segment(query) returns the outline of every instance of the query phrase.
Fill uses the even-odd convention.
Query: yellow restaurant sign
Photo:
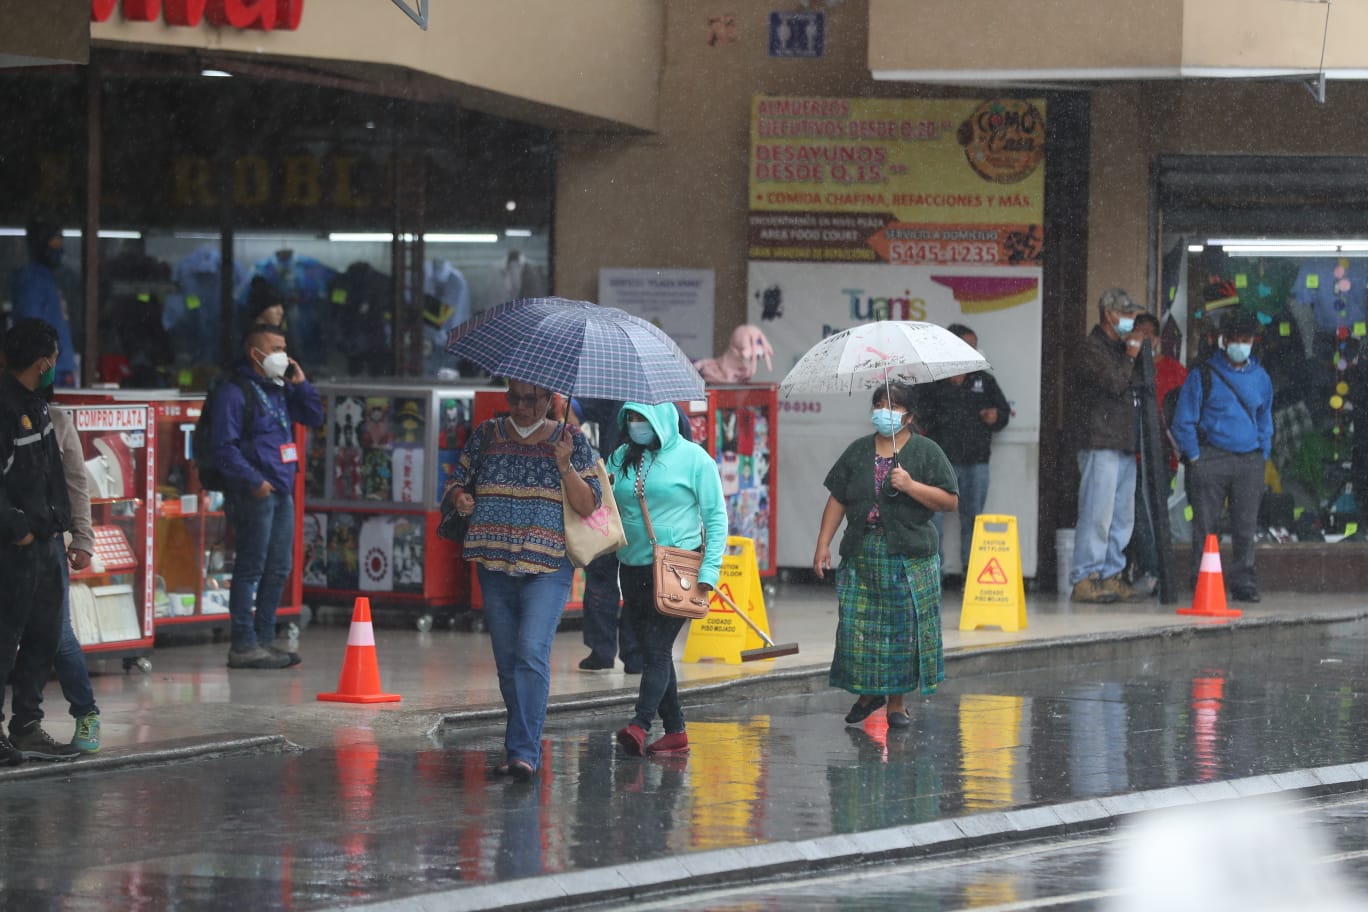
[[[752,103],[749,189],[750,259],[807,260],[907,264],[1038,265],[1043,247],[1045,124],[1043,101],[1020,99],[859,99],[757,96]]]

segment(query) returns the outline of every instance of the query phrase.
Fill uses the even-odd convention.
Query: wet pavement
[[[6,827],[5,898],[33,909],[316,909],[371,903],[394,909],[566,907],[573,896],[613,904],[683,884],[698,890],[968,847],[1013,845],[1024,835],[1056,836],[1110,826],[1117,817],[1159,803],[1202,801],[1253,791],[1325,784],[1356,789],[1368,776],[1368,620],[1305,624],[1287,615],[1194,637],[1190,623],[1174,631],[1155,605],[1152,635],[1087,633],[1086,615],[1058,615],[1069,629],[1032,658],[1013,645],[992,649],[956,643],[949,679],[936,696],[911,701],[913,728],[890,732],[881,711],[856,728],[840,721],[851,700],[803,667],[744,673],[767,687],[723,687],[739,670],[705,668],[687,692],[691,753],[685,758],[650,760],[620,756],[611,734],[627,717],[621,673],[577,676],[580,696],[551,717],[546,732],[546,764],[530,785],[495,779],[491,769],[501,755],[501,728],[473,698],[459,711],[437,697],[404,711],[362,708],[297,725],[315,706],[304,696],[261,715],[258,687],[305,691],[305,675],[254,676],[240,688],[234,673],[209,670],[178,683],[208,696],[188,710],[231,720],[227,730],[267,737],[282,728],[307,749],[263,741],[248,756],[102,770],[77,761],[38,779],[0,783]],[[167,734],[187,708],[150,699],[144,713],[148,734]],[[577,632],[557,637],[558,666],[581,658]],[[162,692],[137,676],[100,678],[101,691],[123,687]],[[153,739],[114,749],[151,758],[169,741]],[[779,894],[751,908],[808,908]],[[438,636],[436,648],[449,655],[457,638],[480,639],[452,632]],[[395,630],[379,637],[381,651],[404,637],[434,636]],[[331,630],[306,630],[301,644],[320,643]],[[447,724],[405,732],[396,722],[441,722]],[[1087,871],[1091,861],[1066,862],[1062,873]],[[483,673],[472,652],[468,677]],[[1329,769],[1320,779],[1292,771]]]

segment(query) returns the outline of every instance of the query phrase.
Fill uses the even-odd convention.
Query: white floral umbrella
[[[780,384],[780,393],[785,399],[796,393],[818,394],[840,393],[851,394],[895,382],[921,384],[992,367],[988,361],[976,350],[947,329],[931,323],[908,321],[877,321],[856,326],[823,339],[802,356]]]

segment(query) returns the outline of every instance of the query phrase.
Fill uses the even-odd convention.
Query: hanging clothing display
[[[385,376],[394,373],[392,281],[390,276],[377,270],[367,263],[359,261],[351,264],[344,273],[334,276],[328,287],[329,306],[322,332],[329,351],[340,352],[346,358],[346,370],[351,375]]]
[[[446,260],[434,259],[426,262],[424,285],[424,351],[425,373],[434,377],[442,367],[452,367],[452,359],[445,350],[447,336],[451,329],[470,318],[471,312],[469,285],[462,273]]]
[[[314,258],[294,255],[293,250],[283,249],[255,264],[252,274],[262,276],[281,296],[289,329],[291,353],[303,364],[312,365],[323,363],[325,353],[323,328],[329,316],[328,301],[329,288],[337,272]],[[242,311],[246,306],[245,287],[238,297],[238,310]]]
[[[520,250],[510,250],[504,259],[495,262],[498,282],[502,296],[500,302],[521,298],[538,297],[546,294],[546,281],[543,269],[533,264]]]
[[[217,364],[221,359],[222,321],[222,255],[216,246],[205,244],[176,263],[171,276],[180,294],[167,296],[162,315],[164,328],[169,332],[178,353],[189,358],[192,364]],[[231,287],[236,293],[248,280],[247,270],[240,264],[234,263]]]

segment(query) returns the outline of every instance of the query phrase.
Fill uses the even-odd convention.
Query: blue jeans
[[[275,491],[266,498],[257,498],[247,494],[234,494],[225,499],[225,511],[233,531],[236,551],[229,600],[232,650],[238,652],[271,645],[275,638],[275,617],[291,570],[295,516],[291,494]]]
[[[572,584],[573,568],[566,559],[560,569],[550,573],[514,576],[477,565],[477,574],[483,597],[483,614],[490,634],[501,694],[507,711],[505,749],[508,761],[521,760],[540,768],[541,735],[545,720],[550,687],[550,656],[552,644]]]
[[[1124,551],[1130,540],[1134,523],[1136,464],[1135,454],[1112,450],[1081,450],[1077,455],[1081,476],[1072,566],[1069,581],[1071,585],[1096,572],[1104,579],[1120,573],[1125,567]]]
[[[620,569],[624,608],[624,620],[631,624],[641,648],[642,674],[632,722],[649,732],[654,718],[658,713],[665,733],[676,733],[685,731],[685,721],[677,689],[677,682],[673,658],[673,645],[686,619],[663,616],[654,607],[653,568],[623,565]]]
[[[582,635],[584,643],[596,657],[611,664],[619,654],[626,668],[639,670],[641,665],[640,649],[631,626],[622,615],[621,598],[618,579],[619,563],[615,553],[609,553],[591,561],[585,569],[585,589],[583,599]]]
[[[958,510],[961,548],[960,555],[962,573],[967,573],[971,552],[974,527],[977,516],[983,512],[989,484],[989,463],[951,464],[957,477],[959,491]],[[943,514],[937,511],[932,517],[941,543],[940,556],[943,567],[945,562],[944,549]]]
[[[82,646],[74,633],[70,617],[70,582],[69,567],[64,554],[62,569],[63,584],[62,625],[58,648],[54,661],[54,668],[64,697],[69,705],[69,712],[74,719],[92,713],[98,713]]]

